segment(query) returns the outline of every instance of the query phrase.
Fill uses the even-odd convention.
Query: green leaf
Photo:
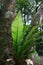
[[[23,30],[23,34],[25,34],[31,27],[31,25],[25,25]]]
[[[30,50],[32,48],[33,44],[33,42],[34,44],[36,39],[34,39],[36,36],[43,32],[43,30],[40,32],[38,32],[38,28],[42,23],[38,25],[33,27],[30,31],[30,33],[29,31],[24,42],[22,48],[21,46],[19,53],[21,50],[20,56],[23,57],[26,50],[29,49]],[[35,43],[35,45],[36,45],[36,44]]]
[[[37,39],[38,41],[38,38],[37,38],[40,34],[41,32],[42,34],[43,30],[39,32],[38,31],[38,26],[39,28],[42,24],[43,23],[39,23],[39,25],[32,27],[31,25],[27,26],[23,26],[23,23],[22,18],[20,12],[19,12],[12,24],[12,35],[14,47],[14,58],[16,61],[17,63],[17,60],[19,64],[21,60],[24,59],[32,54],[33,50],[31,52],[32,46],[33,48],[36,44]],[[22,42],[23,40],[23,44],[21,44]],[[25,36],[25,41],[24,39]]]
[[[23,34],[23,23],[21,13],[19,12],[14,20],[13,20],[11,28],[12,30],[12,36],[13,40],[14,50],[15,56],[17,56],[18,49],[22,40]]]

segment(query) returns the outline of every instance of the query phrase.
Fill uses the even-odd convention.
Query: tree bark
[[[12,43],[11,30],[11,25],[13,18],[14,20],[15,14],[15,0],[0,0],[1,5],[0,12],[0,60],[2,60],[5,50],[5,49],[8,47],[6,46],[11,47]]]

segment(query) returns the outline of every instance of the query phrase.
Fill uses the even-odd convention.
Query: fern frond
[[[43,33],[43,29],[42,31],[38,31],[38,26],[39,28],[42,24],[43,23],[39,23],[39,25],[32,27],[31,24],[28,26],[23,26],[23,21],[22,20],[21,13],[19,12],[12,24],[12,28],[11,26],[12,31],[12,35],[14,48],[14,58],[17,63],[17,64],[21,62],[20,61],[25,59],[29,56],[34,52],[34,49],[31,48],[33,47],[37,44],[37,40],[40,40],[38,39],[43,38],[43,36],[39,35]],[[40,36],[40,38],[37,37]],[[31,51],[31,49],[32,49],[32,50]]]

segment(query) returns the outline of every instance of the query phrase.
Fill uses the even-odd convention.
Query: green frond
[[[43,29],[42,31],[38,31],[38,26],[39,28],[42,24],[43,23],[39,23],[39,25],[32,27],[31,25],[27,26],[23,26],[23,21],[22,20],[21,13],[19,12],[15,19],[12,23],[12,28],[11,26],[12,31],[12,35],[14,48],[14,56],[16,63],[18,60],[18,64],[22,59],[24,59],[30,56],[34,51],[34,49],[32,50],[31,51],[32,47],[35,47],[33,46],[37,44],[37,40],[39,40],[41,38],[43,38],[43,36],[40,35],[42,33],[43,33]],[[40,36],[40,38],[38,38],[39,34]],[[25,38],[25,39],[24,40],[24,38]],[[22,43],[22,44],[21,45],[21,43]]]
[[[36,43],[35,43],[36,39],[38,40],[36,37],[38,35],[43,32],[43,30],[39,32],[37,31],[35,32],[36,29],[38,29],[38,26],[40,26],[40,25],[36,26],[34,28],[32,28],[32,30],[29,32],[30,34],[27,35],[27,37],[24,43],[23,43],[23,46],[22,45],[19,52],[21,51],[20,56],[23,57],[25,53],[28,48],[28,50],[31,50],[32,46],[36,45]],[[35,33],[33,34],[34,31]],[[31,36],[31,39],[30,36]],[[30,32],[31,32],[31,33]],[[32,35],[31,34],[32,34]],[[28,38],[29,38],[29,39]],[[22,56],[21,56],[22,55]]]
[[[21,13],[19,12],[14,20],[13,20],[11,28],[12,30],[12,36],[13,40],[14,50],[15,56],[18,56],[17,51],[18,53],[18,49],[22,40],[23,35],[22,37],[23,33],[23,23],[21,15]]]

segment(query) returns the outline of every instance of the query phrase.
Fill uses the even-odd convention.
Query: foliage
[[[16,4],[17,10],[21,10],[23,17],[24,23],[25,25],[28,21],[29,23],[29,20],[33,21],[34,20],[34,16],[37,12],[40,5],[42,1],[43,0],[23,0],[19,1],[21,0],[16,0]],[[29,16],[31,16],[30,20],[29,17]],[[23,16],[23,14],[24,14],[24,15]],[[26,16],[27,16],[27,17],[26,18]]]
[[[12,48],[12,38],[11,38],[11,29],[10,28],[11,27],[11,23],[14,16],[15,16],[15,0],[0,0],[0,50],[1,52],[0,52],[0,61],[2,61],[5,58],[6,59],[5,57],[7,56],[5,55],[5,57],[3,58],[4,55],[4,52],[2,52],[6,50],[7,47],[6,46],[11,47],[9,49]],[[16,0],[16,4],[19,10],[24,7],[25,9],[24,9],[24,13],[26,13],[28,15],[29,12],[31,15],[34,15],[34,12],[36,12],[37,7],[38,3],[43,0],[22,0],[20,1],[20,0]],[[29,31],[30,32],[30,30],[32,29],[31,25],[28,26],[20,26],[23,27],[23,33],[21,33],[20,37],[16,39],[18,40],[18,42],[22,42],[18,44],[22,45],[25,42],[26,37]],[[35,6],[34,6],[34,2],[33,1],[35,1],[36,4],[35,4]],[[19,24],[17,23],[17,25]],[[22,38],[22,36],[24,37]],[[18,39],[20,39],[19,41]],[[21,53],[20,55],[22,55]],[[19,36],[19,33],[18,36]],[[21,47],[21,46],[18,46]],[[7,51],[6,54],[7,54]],[[8,17],[6,18],[6,17]],[[24,34],[22,35],[22,34]],[[31,38],[31,36],[30,37]],[[8,51],[9,52],[9,50]],[[3,65],[1,64],[1,65]],[[4,65],[6,65],[4,64]],[[32,2],[33,2],[33,3]],[[32,12],[33,11],[33,12]],[[14,13],[14,14],[13,13]],[[20,17],[19,18],[20,18]],[[15,23],[14,23],[15,24]],[[21,23],[20,23],[21,24]],[[23,24],[22,25],[23,25]],[[17,27],[18,27],[18,26]],[[15,30],[16,31],[16,30]],[[21,30],[20,30],[21,31]],[[20,33],[20,32],[19,32]],[[20,38],[21,37],[21,38]],[[9,54],[8,54],[9,55]],[[2,59],[3,58],[3,59]],[[2,62],[1,62],[2,63]],[[3,62],[4,63],[4,62]]]
[[[27,26],[24,26],[23,23],[21,15],[21,13],[19,12],[12,24],[11,28],[12,30],[12,35],[14,48],[14,57],[16,65],[18,65],[19,63],[19,65],[23,63],[24,60],[25,62],[25,59],[30,57],[33,52],[35,51],[34,47],[34,45],[35,47],[37,43],[36,43],[38,39],[37,37],[41,32],[42,34],[43,30],[40,32],[38,32],[38,28],[42,23],[36,26],[32,27],[31,25]],[[34,56],[37,58],[39,58],[37,56],[39,55]],[[24,30],[24,28],[25,28],[25,29]],[[40,37],[41,37],[41,36],[40,35]],[[32,50],[32,48],[33,48],[33,49]],[[36,53],[37,52],[35,52],[35,53]]]
[[[16,0],[16,4],[17,8],[21,10],[23,7],[26,11],[26,8],[28,10],[29,8],[32,12],[33,9],[35,11],[39,5],[40,2],[42,2],[42,0],[23,0],[19,1],[21,0]],[[30,12],[30,11],[29,10],[29,12]]]
[[[27,7],[29,4],[28,0],[23,0],[19,1],[21,0],[16,0],[17,6],[17,7],[21,9],[22,7],[27,8]]]

